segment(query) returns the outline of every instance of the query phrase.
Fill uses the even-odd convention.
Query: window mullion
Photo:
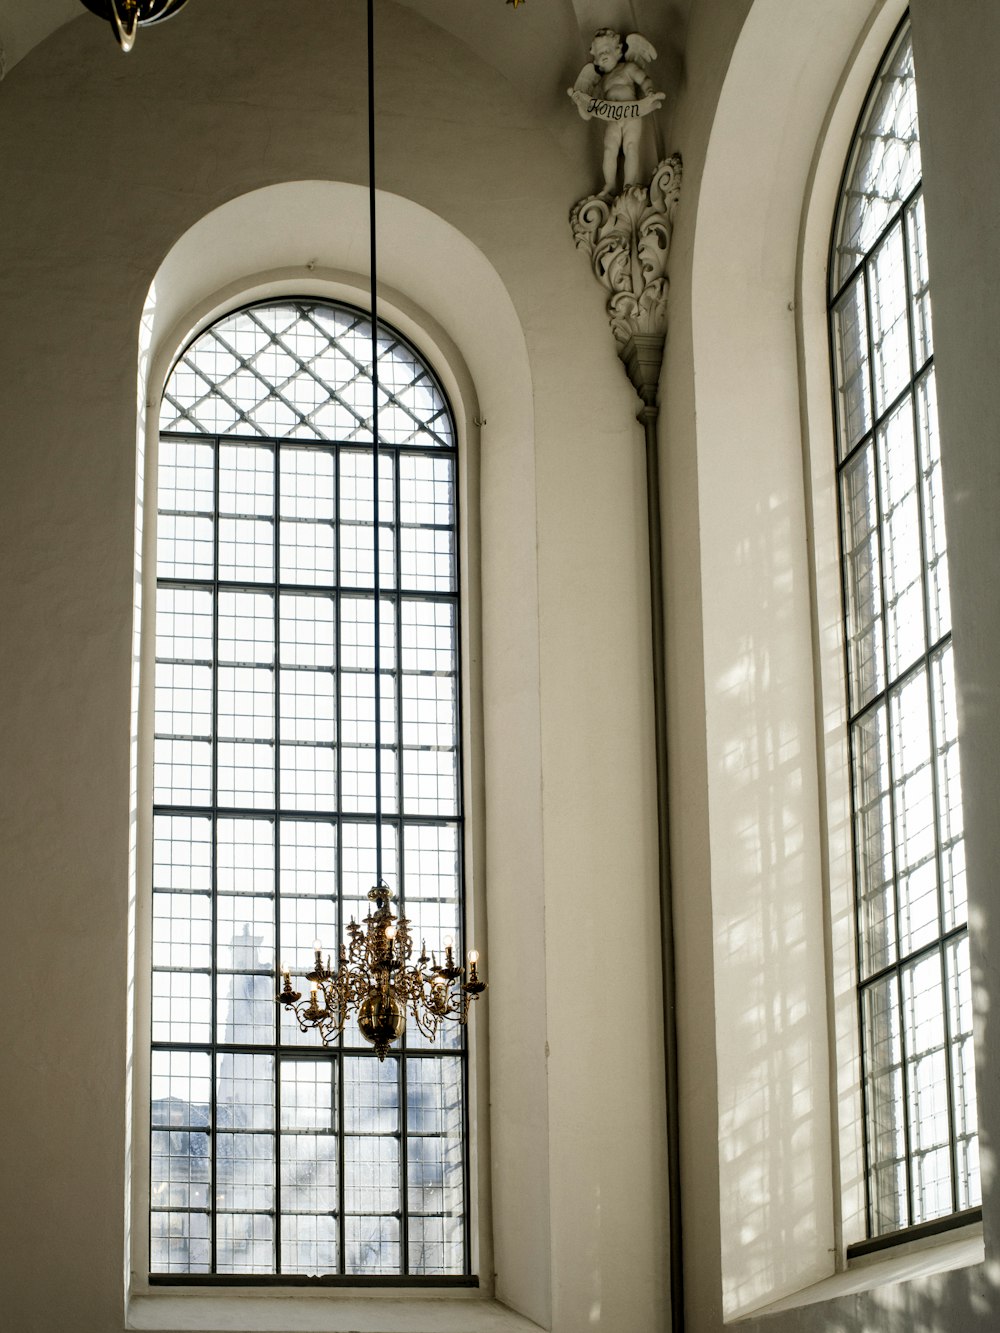
[[[281,502],[279,441],[272,442],[273,542],[273,631],[274,652],[273,675],[273,733],[274,809],[272,818],[273,836],[273,902],[275,951],[274,956],[275,976],[281,960],[281,830],[279,813],[281,806],[281,692],[280,583],[281,541],[280,520]],[[280,1036],[281,1010],[274,1008],[274,1058],[273,1062],[274,1096],[273,1212],[274,1222],[274,1272],[282,1274],[282,1210],[281,1187],[282,1136],[281,1127],[281,1071]]]
[[[341,564],[342,552],[341,527],[342,485],[341,469],[342,451],[339,440],[334,447],[333,479],[334,495],[334,565],[335,571],[333,595],[334,613],[334,698],[336,750],[335,754],[336,856],[336,916],[337,938],[334,942],[335,948],[344,937],[343,850],[344,815],[342,745],[343,724],[342,657],[342,573]],[[337,1268],[340,1275],[346,1274],[346,1218],[345,1087],[344,1038],[342,1030],[336,1039],[337,1151]]]
[[[220,533],[220,463],[221,441],[216,436],[213,446],[213,582],[212,597],[213,619],[212,748],[211,796],[211,911],[210,952],[211,972],[209,1029],[210,1051],[210,1199],[211,1273],[218,1273],[217,1173],[218,1161],[217,1087],[218,991],[218,750],[219,713],[218,708],[219,648],[219,561]]]

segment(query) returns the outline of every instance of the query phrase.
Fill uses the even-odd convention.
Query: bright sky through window
[[[915,82],[909,31],[903,30],[892,45],[870,95],[850,156],[834,234],[830,281],[849,700],[868,1218],[870,1235],[880,1236],[969,1209],[981,1202],[978,1150],[962,809],[935,376]]]
[[[375,514],[370,321],[364,313],[327,302],[287,301],[236,311],[205,331],[179,359],[164,391],[159,449],[154,786],[151,1158],[151,1272],[163,1279],[202,1275],[454,1278],[469,1272],[466,1059],[463,1030],[450,1029],[431,1046],[415,1031],[381,1064],[352,1024],[331,1051],[300,1030],[274,1000],[279,961],[301,980],[312,964],[314,938],[334,955],[349,918],[364,919],[376,873],[377,805],[382,815],[382,874],[430,951],[449,934],[462,949],[462,815],[455,431],[437,382],[412,348],[385,326],[379,330],[379,513]],[[377,611],[374,541],[380,543]],[[380,734],[376,736],[375,689],[380,691]]]

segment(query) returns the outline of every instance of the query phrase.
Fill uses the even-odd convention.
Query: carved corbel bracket
[[[606,307],[611,330],[630,379],[645,404],[653,404],[667,325],[668,287],[666,272],[676,207],[679,200],[682,166],[679,153],[659,163],[648,188],[638,185],[627,187],[618,196],[592,195],[576,203],[569,216],[576,246],[589,254],[595,276],[609,294]]]

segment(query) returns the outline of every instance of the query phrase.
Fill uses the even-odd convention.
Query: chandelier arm
[[[435,1041],[439,1024],[438,1019],[430,1011],[418,1005],[416,994],[411,999],[410,1008],[419,1031],[430,1041]]]

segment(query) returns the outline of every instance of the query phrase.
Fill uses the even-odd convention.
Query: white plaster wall
[[[380,185],[441,219],[428,263],[404,235],[385,260],[392,284],[464,354],[482,413],[481,480],[486,878],[496,1010],[491,1019],[495,1281],[484,1272],[485,1290],[561,1332],[654,1329],[663,1320],[663,1114],[641,439],[586,261],[574,252],[565,218],[582,174],[497,73],[409,10],[380,4]],[[18,1204],[2,1217],[3,1318],[14,1328],[104,1333],[124,1327],[123,1245],[131,577],[139,320],[151,281],[177,241],[215,207],[279,181],[364,181],[362,7],[354,3],[275,6],[267,0],[213,0],[146,39],[124,60],[97,23],[71,23],[21,61],[0,87],[0,351],[3,536],[4,937],[28,984],[4,1041],[4,1188]],[[305,1321],[417,1330],[436,1317],[418,1305],[334,1307],[321,1314],[312,1300]],[[356,221],[331,215],[331,254],[296,253],[300,234],[290,224],[287,278],[309,263],[364,269]],[[587,984],[587,969],[608,957],[611,941],[630,952],[625,1009]],[[209,1328],[233,1318],[202,1298],[154,1324]],[[519,326],[517,347],[488,322],[504,304]],[[183,325],[191,309],[174,291],[161,296]],[[507,1004],[523,1016],[519,1026],[497,1025]],[[478,256],[473,284],[460,247]],[[507,895],[533,905],[519,918]],[[466,1307],[470,1331],[487,1318]],[[202,298],[239,277],[227,272]]]
[[[994,954],[998,697],[996,366],[1000,153],[994,104],[1000,15],[986,0],[913,1],[934,298],[967,815],[985,1186],[983,1263],[972,1243],[829,1279],[840,1258],[840,1131],[831,1075],[823,893],[833,865],[817,732],[827,716],[810,694],[823,644],[823,559],[811,554],[806,459],[821,449],[820,392],[801,344],[817,244],[804,215],[826,138],[848,141],[853,116],[827,117],[871,19],[869,0],[695,0],[679,73],[673,142],[685,155],[685,183],[671,260],[672,322],[662,389],[674,881],[677,905],[687,1319],[695,1333],[782,1295],[788,1308],[747,1320],[754,1329],[890,1333],[986,1333],[1000,1324],[996,1147],[1000,1134]],[[564,149],[587,138],[540,95],[535,102],[414,12],[383,5],[380,182],[388,195],[434,220],[420,231],[434,255],[391,251],[392,285],[463,355],[480,408],[486,845],[491,971],[497,1002],[490,1011],[496,1293],[558,1333],[649,1333],[664,1326],[666,1227],[641,440],[585,259],[571,250],[564,214],[591,177]],[[0,86],[0,643],[4,940],[13,975],[3,1049],[2,1311],[12,1328],[106,1333],[124,1327],[123,1251],[129,696],[136,345],[148,285],[178,240],[219,205],[280,181],[364,181],[360,6],[213,0],[152,35],[124,62],[98,23],[82,18],[21,60]],[[284,263],[289,282],[311,261],[364,272],[364,245],[355,222],[341,215],[329,254],[289,223],[289,255],[255,257],[246,235],[236,286]],[[446,1318],[433,1309],[342,1302],[340,1323],[412,1333]],[[322,1304],[246,1309],[241,1326],[334,1327]],[[629,948],[627,1003],[609,1005],[584,979],[619,948]],[[217,1302],[199,1298],[148,1325],[223,1327]],[[482,304],[520,326],[509,374],[499,325],[478,318]],[[179,325],[198,302],[170,288]],[[505,1009],[538,1022],[499,1024]],[[204,274],[205,300],[225,284]]]
[[[841,1136],[845,1107],[837,1101],[830,983],[837,933],[824,902],[833,875],[844,868],[836,788],[816,781],[820,760],[835,748],[824,698],[812,693],[830,636],[830,560],[810,547],[834,531],[806,464],[829,436],[829,393],[817,387],[814,319],[823,315],[808,282],[824,283],[825,245],[806,213],[813,192],[834,194],[823,150],[843,161],[865,87],[902,6],[737,1],[695,6],[687,48],[688,89],[676,105],[676,141],[685,158],[685,193],[671,261],[673,315],[663,383],[673,817],[680,984],[683,1175],[688,1327],[701,1333],[741,1316],[757,1329],[937,1331],[993,1328],[1000,1318],[994,1188],[996,1042],[988,1018],[1000,995],[988,953],[993,901],[995,767],[996,681],[990,670],[998,635],[995,594],[987,584],[996,556],[996,409],[986,367],[993,355],[997,226],[995,113],[990,111],[1000,16],[991,6],[913,4],[926,193],[940,192],[932,261],[936,317],[940,375],[955,376],[948,411],[942,410],[950,540],[963,547],[970,588],[954,644],[966,641],[966,735],[983,724],[982,738],[963,740],[963,767],[978,789],[966,825],[980,857],[974,909],[980,928],[977,1005],[980,1105],[987,1159],[984,1249],[976,1236],[842,1273],[844,1224]],[[853,110],[830,111],[843,87],[854,100]],[[969,133],[969,113],[978,109],[985,131]],[[868,77],[850,68],[864,54]]]

